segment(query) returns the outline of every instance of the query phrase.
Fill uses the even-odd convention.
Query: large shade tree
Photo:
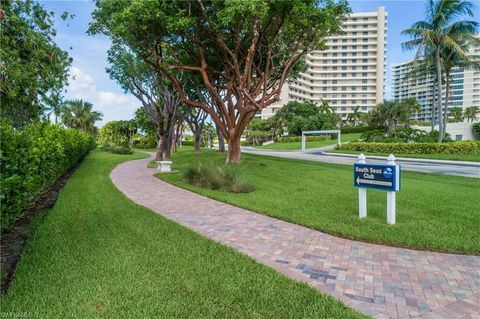
[[[341,32],[341,23],[349,10],[347,2],[342,0],[269,1],[265,0],[219,1],[192,0],[188,1],[155,0],[151,1],[106,0],[97,2],[97,7],[93,14],[94,21],[89,30],[91,34],[104,33],[116,41],[121,41],[140,56],[156,71],[168,77],[176,87],[180,97],[185,104],[202,109],[207,112],[218,127],[229,144],[227,162],[238,162],[240,158],[240,138],[254,114],[278,100],[283,85],[308,52],[324,47],[324,38]],[[199,78],[215,103],[215,109],[203,101],[188,98],[181,80],[176,74],[177,69],[188,72]]]
[[[409,28],[403,31],[403,34],[411,37],[411,40],[403,43],[403,47],[408,50],[417,49],[417,58],[427,58],[431,55],[434,59],[436,86],[436,114],[438,114],[439,131],[442,133],[444,124],[443,117],[443,103],[442,98],[443,94],[442,55],[442,51],[449,50],[451,53],[464,60],[468,60],[467,54],[462,46],[466,38],[473,38],[473,35],[477,32],[478,22],[462,19],[466,16],[473,17],[473,3],[465,0],[429,0],[427,4],[425,20],[418,21]],[[439,133],[438,142],[442,142],[442,134]]]
[[[162,74],[155,71],[146,63],[127,47],[115,40],[108,53],[108,61],[110,65],[107,69],[108,74],[121,85],[124,90],[132,94],[140,101],[145,112],[150,118],[156,126],[157,140],[157,147],[156,160],[160,160],[164,161],[169,159],[176,125],[179,115],[179,106],[181,102],[176,90],[170,80]]]
[[[68,71],[71,61],[68,53],[59,48],[54,40],[56,33],[54,26],[54,16],[52,12],[47,12],[41,4],[31,0],[21,1],[1,1],[0,10],[0,36],[1,40],[0,51],[0,111],[3,119],[8,119],[16,127],[21,127],[31,122],[39,119],[44,111],[43,102],[48,102],[51,94],[57,92],[67,83]],[[63,13],[61,18],[66,19],[69,14]]]

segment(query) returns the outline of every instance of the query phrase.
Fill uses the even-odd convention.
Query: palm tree
[[[62,121],[64,125],[70,128],[73,128],[91,133],[94,133],[95,129],[94,123],[102,119],[103,114],[100,112],[92,111],[93,106],[91,103],[80,100],[70,100],[65,102],[62,112]]]
[[[469,57],[466,59],[464,59],[454,51],[446,47],[442,52],[442,57],[443,67],[445,74],[446,97],[445,101],[445,105],[443,111],[443,131],[441,131],[442,139],[445,137],[447,121],[448,119],[448,106],[450,97],[450,93],[451,73],[454,67],[461,67],[465,69],[473,69],[477,70],[480,69],[480,59],[475,56]],[[480,39],[474,37],[470,35],[466,35],[457,41],[461,47],[464,52],[468,52],[470,45],[479,46],[480,44]]]
[[[328,101],[322,99],[321,103],[318,108],[320,113],[331,113],[333,112],[331,107],[330,106]]]
[[[54,125],[58,124],[58,118],[60,117],[63,104],[63,98],[62,94],[61,89],[55,88],[45,93],[41,93],[40,96],[41,104],[43,119],[50,122],[52,113],[54,116]]]
[[[352,113],[348,114],[347,119],[348,122],[353,123],[354,126],[356,126],[361,122],[362,118],[362,112],[360,112],[360,106],[358,105],[352,109]]]
[[[408,98],[403,100],[396,103],[396,115],[398,119],[401,123],[405,124],[406,128],[410,126],[410,120],[413,114],[417,113],[421,111],[421,106],[417,101],[415,98]]]
[[[463,121],[463,111],[461,107],[454,107],[449,110],[449,113],[451,117],[451,122],[455,122],[454,123]]]
[[[449,49],[464,60],[468,60],[467,54],[458,43],[459,40],[476,33],[478,25],[476,21],[459,20],[462,16],[467,15],[473,18],[473,4],[465,0],[429,0],[427,6],[426,15],[426,19],[413,24],[411,28],[404,30],[402,34],[410,36],[412,39],[402,44],[404,49],[410,50],[417,49],[416,58],[427,57],[431,54],[434,58],[435,64],[437,95],[436,99],[439,123],[439,131],[443,132],[442,95],[442,59],[441,54],[443,49]],[[442,134],[439,134],[438,142],[442,143]]]
[[[476,118],[478,113],[479,115],[480,111],[480,107],[478,106],[470,106],[464,110],[464,118],[467,119],[468,122],[473,122]]]

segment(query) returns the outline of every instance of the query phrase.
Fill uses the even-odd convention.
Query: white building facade
[[[344,35],[326,39],[327,49],[320,51],[314,51],[307,55],[306,60],[308,68],[306,72],[300,74],[298,78],[284,85],[280,96],[280,100],[262,111],[260,115],[263,119],[273,116],[277,110],[290,101],[312,102],[319,104],[324,100],[328,101],[333,110],[345,120],[355,106],[360,106],[362,112],[367,112],[383,101],[385,90],[386,46],[387,14],[384,7],[379,7],[376,12],[362,13],[352,13],[343,24]]]
[[[416,77],[410,74],[412,61],[402,63],[392,66],[393,96],[394,100],[402,100],[410,97],[414,98],[421,104],[422,108],[421,112],[415,115],[414,118],[421,121],[431,121],[436,94],[434,76],[430,75]],[[450,94],[448,108],[456,107],[460,107],[464,109],[471,106],[480,106],[480,70],[466,69],[457,67],[452,70],[451,77]],[[469,52],[469,56],[480,56],[480,48],[471,48]],[[442,99],[445,103],[445,97],[446,91],[444,86]]]

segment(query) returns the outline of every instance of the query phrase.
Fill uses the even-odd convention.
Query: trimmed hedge
[[[302,138],[301,136],[287,136],[285,137],[278,137],[276,140],[277,143],[284,143],[297,142],[301,142]],[[321,136],[306,136],[306,141],[308,142],[317,141],[330,140],[332,136],[328,135],[323,135]]]
[[[364,142],[355,142],[345,143],[341,145],[337,145],[335,149],[340,150],[354,151],[378,153],[409,154],[480,154],[480,141],[460,141],[462,142],[441,143],[443,144],[433,143],[386,143]]]
[[[387,132],[376,130],[366,132],[361,135],[361,139],[366,142],[394,143],[434,143],[438,140],[439,132],[435,130],[430,132],[425,131],[416,129],[406,128],[399,128],[391,132]],[[450,135],[447,132],[445,135],[444,141],[451,141]]]
[[[346,126],[340,128],[342,134],[359,133],[363,133],[374,130],[375,129],[369,126]]]
[[[50,186],[62,175],[81,160],[88,152],[96,146],[95,140],[90,134],[71,129],[66,129],[47,123],[35,123],[22,130],[13,129],[10,124],[0,123],[1,138],[0,159],[1,166],[0,187],[0,203],[1,207],[0,228],[3,229],[13,223],[40,193]]]

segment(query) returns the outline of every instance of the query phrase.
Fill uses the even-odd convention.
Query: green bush
[[[111,148],[111,152],[114,154],[129,155],[133,153],[132,149],[128,147],[120,146],[116,146]]]
[[[342,134],[360,133],[364,133],[373,130],[373,128],[368,126],[345,126],[340,128]]]
[[[15,129],[7,123],[0,123],[1,138],[0,161],[1,174],[0,179],[0,203],[1,207],[0,226],[2,230],[15,221],[36,197],[62,175],[81,160],[89,151],[95,147],[95,140],[90,134],[71,129],[66,129],[46,123],[35,123],[22,130]]]
[[[150,149],[155,148],[157,147],[157,143],[155,135],[147,135],[139,138],[134,141],[133,146],[134,148],[143,149]]]
[[[217,190],[223,190],[235,193],[246,193],[251,192],[255,189],[249,182],[245,180],[239,168],[231,165],[217,166],[212,166],[200,164],[198,165],[189,167],[186,171],[184,177],[187,183],[201,187]]]
[[[190,140],[186,140],[182,141],[182,146],[194,146],[194,142]]]
[[[284,137],[280,137],[275,140],[277,141],[275,142],[280,143],[301,142],[302,137],[300,136],[288,136]],[[324,135],[320,136],[306,136],[306,140],[307,142],[318,141],[329,140],[331,139],[331,135]]]
[[[301,136],[302,131],[323,130],[327,130],[334,129],[337,125],[341,118],[335,113],[318,113],[307,118],[299,116],[294,116],[292,120],[288,122],[288,133],[292,135]]]
[[[436,143],[387,143],[365,142],[355,142],[345,143],[341,145],[337,145],[335,149],[340,150],[363,152],[380,153],[405,154],[480,154],[480,141],[460,141],[458,142],[444,143],[440,144]]]
[[[472,129],[474,134],[477,139],[480,139],[480,122],[476,123],[472,125]]]
[[[100,145],[100,149],[103,151],[110,151],[112,150],[112,146],[108,143],[102,143],[104,144]]]
[[[266,131],[254,130],[247,133],[246,140],[247,145],[262,145],[263,143],[268,141],[272,139],[272,134]]]
[[[438,139],[439,132],[434,130],[434,131],[429,132],[421,130],[408,128],[400,128],[390,132],[385,132],[381,130],[374,130],[366,132],[361,135],[361,139],[367,142],[373,142],[396,143],[435,143]],[[445,141],[451,141],[450,136],[447,132],[445,136]]]

